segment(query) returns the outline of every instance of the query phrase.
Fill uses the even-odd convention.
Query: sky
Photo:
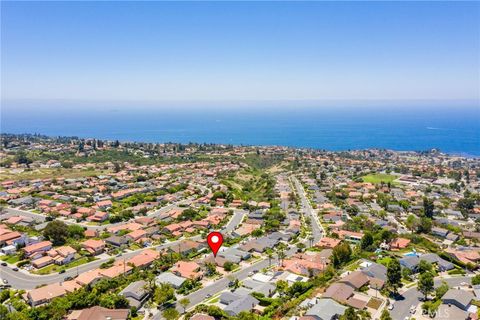
[[[11,2],[1,1],[1,92],[3,101],[33,100],[138,101],[188,101],[337,100],[455,100],[480,101],[480,2],[183,2]]]

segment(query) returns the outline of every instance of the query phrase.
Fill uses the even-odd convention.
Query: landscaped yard
[[[397,176],[388,174],[370,174],[362,177],[362,179],[364,182],[373,183],[375,184],[383,182],[385,183],[392,182],[396,179],[397,179]]]
[[[19,261],[20,259],[18,254],[16,255],[9,255],[1,256],[0,259],[1,260],[11,264],[13,264]]]
[[[54,264],[49,265],[38,270],[34,271],[32,271],[32,273],[41,274],[39,275],[49,274],[54,272],[58,272],[62,270],[70,269],[78,266],[98,259],[90,259],[87,257],[83,257],[81,258],[76,260],[72,262],[62,266]]]
[[[382,300],[377,298],[371,298],[367,304],[367,307],[372,308],[376,310],[381,306],[382,302]]]

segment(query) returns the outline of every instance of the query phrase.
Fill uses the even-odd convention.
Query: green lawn
[[[49,265],[38,270],[32,272],[34,273],[42,275],[49,274],[54,272],[58,272],[65,269],[70,269],[87,263],[93,261],[98,259],[96,259],[92,260],[87,257],[83,257],[81,258],[76,260],[72,262],[65,265],[61,266],[54,264]]]
[[[373,183],[375,184],[383,182],[385,183],[392,182],[396,179],[397,179],[397,176],[388,174],[370,174],[362,177],[362,179],[364,182]]]
[[[7,256],[8,255],[4,256],[3,256],[0,258],[1,260],[11,264],[13,264],[19,261],[20,259],[19,260],[19,255],[13,255]]]

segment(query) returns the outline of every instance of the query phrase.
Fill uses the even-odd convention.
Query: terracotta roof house
[[[142,230],[136,230],[127,234],[126,237],[132,240],[132,241],[136,241],[146,236],[146,231]]]
[[[49,241],[44,241],[29,245],[23,248],[24,251],[27,257],[29,257],[37,253],[44,253],[51,249],[52,247],[52,243]]]
[[[193,315],[190,319],[193,320],[215,320],[215,318],[211,316],[204,314],[199,314],[201,313]]]
[[[94,269],[80,274],[75,280],[79,285],[83,286],[88,285],[92,285],[104,277],[100,273],[100,269]]]
[[[133,266],[141,268],[150,266],[160,255],[160,253],[154,250],[149,249],[143,251],[126,262],[129,264],[132,264]]]
[[[101,240],[88,239],[81,244],[83,248],[89,252],[90,254],[95,256],[96,255],[100,254],[104,251],[105,247],[105,243]]]
[[[200,265],[195,262],[191,261],[179,261],[171,268],[171,272],[177,275],[185,278],[194,279],[198,279],[202,277],[203,273],[200,269]]]
[[[328,237],[324,237],[314,246],[321,248],[328,248],[332,249],[338,245],[341,241],[341,240]]]
[[[127,320],[129,315],[129,309],[109,309],[98,306],[87,309],[79,310],[72,311],[66,320],[123,320]]]
[[[398,250],[406,248],[410,243],[411,242],[409,239],[401,238],[397,238],[393,240],[392,241],[390,244],[390,249],[393,250]]]
[[[54,298],[63,296],[68,292],[64,287],[57,283],[52,284],[29,291],[26,296],[31,306],[37,306],[49,302]]]
[[[120,262],[116,262],[112,267],[105,269],[101,269],[99,270],[99,274],[105,277],[110,278],[114,278],[118,276],[123,275],[129,274],[132,270],[133,268],[129,265],[122,261]]]

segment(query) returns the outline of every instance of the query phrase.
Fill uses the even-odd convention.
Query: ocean
[[[165,103],[157,107],[153,104],[143,105],[123,103],[95,104],[77,104],[73,107],[69,104],[58,102],[51,108],[41,103],[2,103],[1,120],[1,133],[39,133],[51,136],[74,136],[126,141],[161,142],[194,142],[221,143],[239,145],[276,145],[334,150],[343,150],[373,148],[383,148],[404,151],[437,148],[444,152],[468,156],[480,156],[480,108],[467,106],[443,107],[428,106],[388,107],[362,105],[357,107],[341,106],[328,107],[324,104],[320,106],[311,105],[298,107],[283,105],[277,108],[273,103],[266,107],[247,104],[244,108],[239,104],[232,107],[207,106],[187,107],[173,103],[170,107]]]

